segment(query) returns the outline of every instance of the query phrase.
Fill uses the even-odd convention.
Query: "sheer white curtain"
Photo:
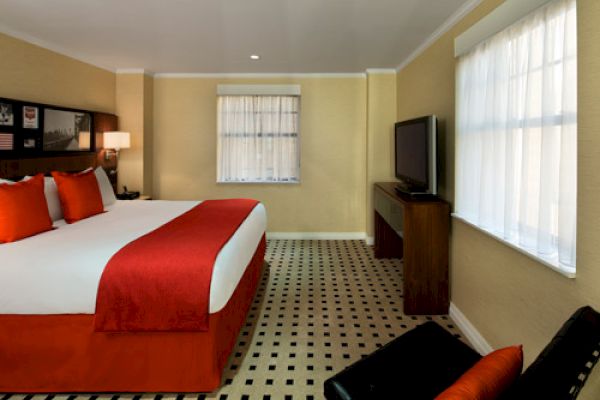
[[[459,59],[457,71],[456,194],[456,214],[465,220],[526,251],[568,275],[575,273],[576,249],[576,202],[577,180],[576,170],[577,108],[576,93],[577,53],[575,0],[558,0],[547,5],[479,45]]]
[[[299,96],[264,96],[218,96],[218,182],[299,182]]]

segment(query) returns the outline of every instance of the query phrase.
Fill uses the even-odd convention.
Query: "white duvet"
[[[105,213],[68,225],[63,220],[53,223],[57,229],[12,243],[0,244],[0,314],[95,314],[96,295],[101,275],[107,262],[118,250],[131,241],[151,231],[192,208],[200,202],[168,201],[119,201],[108,208]],[[216,313],[224,307],[235,289],[255,251],[266,228],[266,213],[263,205],[259,203],[220,252],[215,263],[210,289],[209,312]]]

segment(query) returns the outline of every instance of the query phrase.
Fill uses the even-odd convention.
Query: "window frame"
[[[217,167],[216,184],[240,184],[279,185],[295,185],[301,183],[301,103],[301,97],[298,85],[218,85],[226,88],[224,91],[219,88],[217,96],[217,103],[220,97],[292,97],[297,99],[296,111],[286,112],[288,114],[296,114],[296,132],[289,134],[278,134],[272,133],[265,136],[280,137],[288,135],[296,138],[296,156],[297,160],[296,171],[296,176],[290,178],[286,180],[265,180],[257,179],[247,180],[221,179],[220,168],[221,155],[219,143],[222,136],[244,135],[262,137],[265,133],[250,134],[252,133],[227,133],[223,135],[219,132],[219,115],[221,111],[217,105]],[[265,115],[268,111],[259,113]],[[236,87],[240,87],[239,91]]]
[[[568,278],[576,278],[576,261],[572,267],[561,263],[558,254],[546,256],[540,252],[519,243],[522,238],[513,230],[509,231],[494,228],[494,223],[486,224],[473,222],[481,218],[482,214],[476,210],[462,210],[452,213],[452,217],[481,232],[492,238],[497,240]],[[544,128],[574,126],[577,135],[577,108],[575,111],[565,110],[561,113],[547,116],[542,113],[539,117],[526,115],[501,121],[506,125],[505,132],[522,128],[543,130]],[[509,72],[506,78],[478,83],[479,90],[491,90],[504,81],[508,82],[515,81],[536,72],[541,71],[553,66],[565,65],[570,62],[578,61],[578,52],[574,54],[566,54],[554,60],[546,60],[542,59],[539,65],[532,66],[525,71]],[[495,131],[494,127],[497,121],[493,116],[490,120],[483,121],[475,127],[471,126],[469,130],[460,132],[458,110],[469,105],[459,105],[463,100],[458,97],[462,93],[458,90],[460,69],[457,64],[456,73],[456,80],[457,88],[456,92],[457,126],[456,139],[460,141],[460,135],[484,135]],[[539,232],[546,233],[551,243],[555,244],[559,242],[560,236],[553,230],[540,230],[540,227],[529,224],[527,218],[520,217],[513,221],[520,227]],[[455,183],[463,180],[460,174],[460,167],[455,169],[456,176]],[[464,45],[455,55],[465,55],[471,51],[464,50]],[[577,212],[575,208],[575,231],[577,223]],[[572,251],[576,252],[576,242],[573,242]],[[560,204],[549,203],[558,208]],[[510,28],[515,22],[505,28]],[[501,29],[492,36],[500,33]],[[461,156],[457,153],[457,159]],[[459,187],[455,192],[459,193]],[[517,232],[523,229],[517,228]],[[564,76],[561,81],[565,82]],[[475,203],[480,205],[485,203]]]

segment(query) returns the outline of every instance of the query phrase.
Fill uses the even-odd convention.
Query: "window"
[[[299,158],[299,96],[283,95],[220,95],[218,101],[218,182],[298,183],[300,167]]]
[[[456,216],[496,236],[568,276],[574,276],[576,256],[576,202],[577,180],[576,172],[577,142],[577,56],[575,0],[557,0],[543,7],[477,46],[459,59],[457,69],[456,196]]]

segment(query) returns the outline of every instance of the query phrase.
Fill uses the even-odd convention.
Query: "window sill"
[[[569,279],[574,279],[577,273],[573,272],[567,271],[558,267],[556,263],[549,259],[541,257],[517,245],[498,236],[493,233],[474,224],[457,214],[452,212],[452,217],[498,241],[505,245],[538,262]]]

